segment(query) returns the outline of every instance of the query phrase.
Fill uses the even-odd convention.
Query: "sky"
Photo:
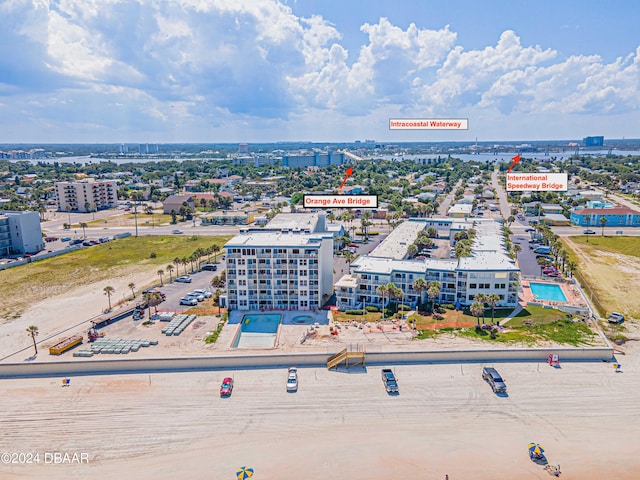
[[[640,138],[640,2],[633,0],[610,2],[591,0],[287,0],[0,0],[0,143],[211,143],[300,141],[341,142],[369,139],[388,143],[408,141],[456,141],[579,140],[588,135],[603,135],[607,138]],[[389,130],[389,118],[468,119],[468,130]]]

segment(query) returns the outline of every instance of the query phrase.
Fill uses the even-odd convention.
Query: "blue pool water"
[[[232,344],[232,348],[274,348],[278,330],[281,320],[281,314],[267,314],[257,313],[244,315]]]
[[[567,299],[562,290],[560,286],[556,284],[538,283],[530,282],[530,288],[533,295],[536,300],[543,300],[561,302],[567,302]]]

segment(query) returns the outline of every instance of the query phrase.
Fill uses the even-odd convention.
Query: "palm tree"
[[[577,264],[576,263],[572,261],[568,261],[566,264],[567,269],[572,277],[573,277],[573,273],[575,270],[577,266]]]
[[[492,293],[486,296],[486,303],[488,303],[491,308],[492,316],[492,324],[494,324],[495,318],[495,307],[500,300],[500,296],[496,293]]]
[[[396,286],[393,283],[390,289],[388,285],[389,291],[389,298],[395,300],[398,305],[398,301],[402,301],[404,297],[404,291],[400,288]]]
[[[428,296],[431,301],[431,307],[433,311],[433,309],[435,304],[435,300],[439,297],[441,289],[441,283],[437,281],[433,281],[429,283],[429,287],[427,291]]]
[[[418,305],[422,303],[423,292],[424,293],[429,288],[427,283],[425,279],[421,278],[418,278],[413,282],[412,286],[413,290],[417,292],[418,296],[418,300],[417,303]]]
[[[473,299],[474,301],[475,302],[481,304],[483,308],[482,316],[483,320],[483,324],[485,323],[484,320],[484,304],[488,302],[487,298],[487,294],[482,293],[475,295]]]
[[[104,294],[108,296],[109,308],[110,311],[111,309],[111,297],[115,290],[114,288],[110,286],[106,286],[103,290]]]
[[[143,297],[148,306],[149,310],[149,318],[151,318],[151,307],[155,307],[163,301],[162,297],[159,293],[155,292],[153,293],[144,293]],[[157,312],[157,307],[156,309],[156,314]]]
[[[172,281],[172,273],[174,270],[175,269],[173,265],[171,264],[170,264],[165,267],[166,269],[170,274],[170,284]]]
[[[180,258],[176,257],[173,260],[173,262],[176,266],[176,275],[179,276],[180,274],[179,267],[181,264],[182,263]]]
[[[39,334],[39,330],[37,326],[30,325],[32,326],[27,327],[26,332],[31,336],[33,343],[35,351],[35,356],[38,353],[37,346],[35,339],[35,337]]]
[[[351,262],[355,259],[355,255],[351,252],[349,251],[345,251],[344,254],[345,261],[347,262],[349,268]]]
[[[483,324],[484,322],[484,305],[478,302],[474,302],[470,307],[470,310],[473,316],[477,317],[477,322],[479,326],[480,324],[480,317],[482,314],[483,318]]]
[[[86,234],[85,230],[88,225],[84,222],[82,222],[79,224],[82,229],[83,229],[83,238],[86,238]]]
[[[157,272],[158,276],[159,275],[161,282],[161,286],[163,286],[163,277],[164,273],[165,273],[163,269],[159,269]]]
[[[385,309],[384,311],[385,306],[385,302],[384,301],[385,295],[388,291],[388,287],[385,285],[381,285],[376,288],[377,292],[382,298],[381,310],[382,312],[382,319],[386,318],[385,317]]]
[[[510,227],[513,222],[515,221],[515,217],[512,215],[510,215],[507,219],[507,225]]]
[[[128,288],[130,288],[132,292],[133,298],[135,298],[135,287],[136,287],[135,283],[132,282],[128,284]]]
[[[602,229],[601,237],[602,236],[604,236],[604,230],[605,224],[606,224],[608,220],[607,217],[603,216],[602,215],[599,221],[601,225]]]

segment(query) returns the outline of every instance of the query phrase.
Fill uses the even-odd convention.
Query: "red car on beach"
[[[230,377],[226,377],[223,381],[220,388],[220,396],[225,397],[230,396],[232,392],[233,386],[233,379]]]

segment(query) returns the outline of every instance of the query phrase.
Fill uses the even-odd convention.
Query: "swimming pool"
[[[556,284],[538,283],[530,282],[530,288],[535,300],[543,300],[561,302],[567,302],[567,299],[565,295],[560,286]]]
[[[254,314],[248,314],[243,316],[232,344],[232,348],[273,348],[275,345],[282,315],[278,314],[265,314],[258,313]]]

